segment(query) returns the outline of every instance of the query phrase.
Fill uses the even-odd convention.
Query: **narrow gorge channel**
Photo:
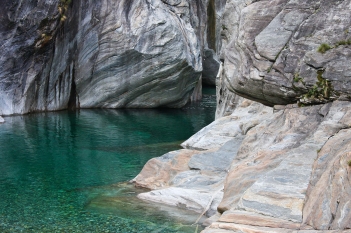
[[[180,148],[179,144],[214,120],[216,96],[213,88],[205,89],[202,103],[188,105],[182,109],[124,110],[84,110],[41,113],[19,116],[5,117],[6,124],[0,125],[0,167],[1,171],[0,176],[0,232],[163,232],[194,232],[196,227],[189,225],[198,219],[198,214],[160,206],[156,208],[154,204],[145,203],[136,198],[136,193],[144,190],[134,190],[131,185],[124,183],[135,177],[150,158],[160,156],[166,152]]]

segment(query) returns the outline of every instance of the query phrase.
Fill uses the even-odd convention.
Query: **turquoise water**
[[[214,91],[207,89],[205,92],[204,101],[199,104],[190,105],[182,109],[134,110],[104,110],[100,109],[90,110],[52,112],[10,117],[5,118],[6,123],[0,125],[0,232],[195,232],[197,226],[190,226],[199,215],[155,204],[143,202],[135,198],[136,194],[143,191],[135,188],[125,182],[135,177],[149,159],[179,148],[179,144],[206,125],[214,120],[215,100]]]

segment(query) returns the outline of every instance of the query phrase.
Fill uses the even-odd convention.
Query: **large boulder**
[[[164,106],[169,107],[180,107],[186,104],[195,90],[200,92],[201,88],[195,88],[201,79],[203,42],[199,36],[201,25],[205,10],[202,6],[203,2],[147,0],[129,1],[125,0],[119,1],[104,0],[99,2],[60,0],[42,1],[6,1],[0,11],[0,37],[2,52],[0,60],[0,115],[21,114],[36,111],[57,110],[71,107],[82,108],[144,108]],[[193,95],[200,97],[197,92]]]
[[[320,1],[284,0],[274,0],[272,1],[228,1],[223,21],[223,37],[222,59],[224,59],[224,71],[223,78],[228,89],[245,97],[258,101],[267,105],[286,104],[299,102],[305,105],[329,102],[336,99],[348,101],[351,97],[350,89],[351,81],[350,77],[351,37],[349,33],[351,22],[350,0],[337,2],[325,0]]]

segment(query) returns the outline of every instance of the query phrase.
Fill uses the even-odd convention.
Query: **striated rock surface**
[[[181,0],[177,1],[159,0],[116,1],[106,0],[98,2],[53,0],[49,1],[13,1],[5,0],[0,15],[0,45],[1,49],[0,66],[0,115],[21,114],[36,111],[46,111],[70,108],[122,108],[181,107],[189,101],[201,98],[201,82],[203,55],[206,47],[206,75],[212,78],[216,75],[219,64],[215,53],[209,52],[216,49],[209,46],[208,38],[214,38],[214,46],[218,41],[215,34],[221,33],[216,28],[216,10],[224,8],[225,1],[195,1]],[[212,10],[211,21],[207,14],[208,10]],[[207,31],[215,33],[208,36]]]
[[[181,144],[182,147],[191,149],[204,150],[221,147],[225,143],[230,140],[234,138],[240,138],[244,136],[249,130],[257,125],[261,122],[269,118],[272,114],[272,109],[263,105],[259,103],[255,102],[239,97],[237,97],[236,108],[235,112],[228,116],[220,118],[201,130],[190,138]]]
[[[260,1],[229,1],[226,6],[223,22],[223,45],[221,57],[224,61],[224,76],[225,84],[228,89],[248,98],[270,105],[295,103],[298,101],[305,104],[325,103],[336,99],[349,100],[351,96],[350,89],[350,44],[351,36],[349,32],[351,24],[351,5],[349,0],[343,1],[330,1],[326,0],[318,1],[286,0]],[[330,50],[326,49],[325,53],[317,52],[319,48],[324,43],[329,44]]]
[[[272,114],[272,109],[263,105],[249,100],[245,100],[241,98],[237,111],[230,116],[224,117],[217,120],[197,133],[181,145],[186,149],[170,152],[160,157],[151,159],[144,167],[138,176],[133,179],[134,184],[139,187],[150,188],[151,192],[139,194],[138,197],[145,200],[161,203],[191,210],[203,214],[208,217],[213,216],[217,211],[217,207],[223,196],[223,189],[224,181],[231,163],[235,157],[242,141],[251,128],[256,126],[259,122],[269,118]]]
[[[307,196],[303,213],[303,222],[317,229],[351,229],[351,198],[351,184],[350,180],[351,176],[351,130],[342,129],[335,136],[331,137],[318,153],[318,157],[313,167],[312,177],[306,195]],[[347,116],[342,117],[342,123],[347,125],[347,127],[351,127],[350,111]]]
[[[139,194],[138,198],[196,211],[212,217],[205,222],[210,225],[204,232],[343,232],[350,232],[350,205],[351,189],[350,165],[351,103],[346,101],[336,101],[332,103],[301,108],[296,105],[275,106],[274,115],[266,107],[248,100],[241,100],[239,107],[229,116],[220,118],[200,131],[182,145],[188,149],[172,152],[148,162],[140,174],[133,180],[136,185],[152,189],[149,193]]]
[[[141,199],[156,202],[191,210],[200,213],[205,211],[209,217],[214,214],[223,194],[223,182],[226,175],[226,170],[229,166],[223,163],[216,167],[209,167],[207,163],[203,163],[202,158],[212,158],[214,151],[206,152],[202,152],[194,150],[181,150],[171,152],[160,157],[150,160],[144,167],[140,173],[133,181],[137,187],[143,187],[152,189],[152,191],[137,195]],[[223,158],[230,152],[224,151]],[[191,163],[194,164],[192,168],[188,165]],[[237,149],[238,147],[231,149],[231,151]],[[231,153],[232,157],[236,153]],[[230,156],[227,160],[231,160]]]
[[[309,232],[313,230],[345,230],[350,228],[350,180],[349,152],[351,103],[337,101],[329,104],[300,108],[293,106],[288,106],[281,110],[277,110],[271,119],[263,122],[249,131],[232,163],[231,168],[226,178],[223,199],[217,208],[223,215],[209,228],[215,228],[238,231],[237,224],[249,227],[244,232],[264,232],[260,227],[270,227],[272,232],[289,232],[299,230]],[[257,231],[249,230],[252,226]]]

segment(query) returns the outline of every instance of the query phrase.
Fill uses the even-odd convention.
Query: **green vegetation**
[[[347,163],[349,164],[347,165],[351,167],[351,160],[350,159]]]
[[[335,48],[336,47],[343,45],[351,45],[351,40],[349,39],[350,40],[345,40],[339,41],[335,44]]]
[[[351,39],[347,39],[349,40],[343,40],[336,42],[334,46],[330,46],[329,44],[323,43],[318,47],[317,52],[324,54],[326,52],[331,49],[336,48],[339,46],[346,45],[351,45]]]
[[[318,81],[316,83],[305,95],[305,97],[310,98],[316,98],[321,99],[326,98],[326,99],[330,97],[330,93],[332,88],[331,85],[330,81],[323,78],[322,75],[324,71],[320,70],[321,71],[317,71],[317,77]]]
[[[311,104],[322,103],[330,102],[336,95],[336,94],[333,90],[333,88],[331,82],[323,77],[322,75],[323,75],[324,70],[320,70],[318,71],[317,72],[317,80],[318,80],[315,85],[308,90],[306,94],[300,96],[299,101],[299,106],[302,106],[302,104],[309,105]]]
[[[325,52],[333,48],[329,45],[325,43],[322,43],[317,50],[317,52],[324,54]]]
[[[293,81],[296,82],[300,82],[301,81],[302,83],[303,79],[297,72],[294,76],[294,77]]]

